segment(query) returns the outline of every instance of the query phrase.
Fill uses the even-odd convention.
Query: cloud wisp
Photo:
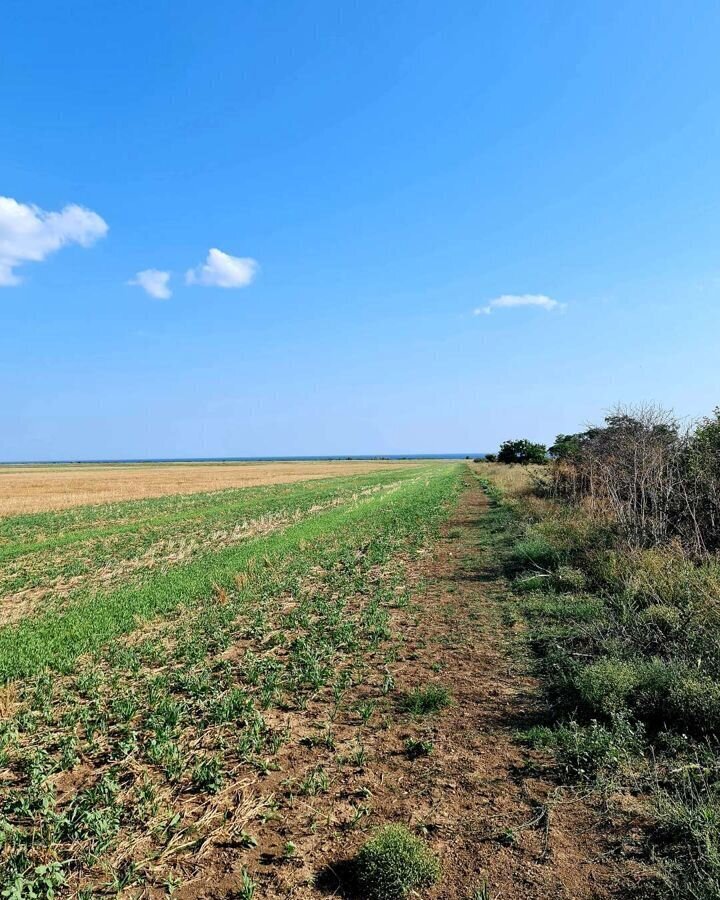
[[[61,211],[48,212],[36,206],[21,203],[12,198],[0,196],[0,287],[14,286],[21,283],[21,279],[14,269],[26,263],[43,261],[50,254],[69,244],[77,244],[87,248],[107,234],[108,225],[97,213],[75,204],[67,205]]]
[[[525,294],[521,295],[502,295],[492,300],[484,306],[476,308],[473,312],[474,315],[487,315],[491,314],[493,310],[505,308],[526,307],[534,307],[543,309],[547,311],[553,311],[563,309],[565,305],[545,295],[537,294]]]
[[[169,286],[170,272],[156,269],[147,269],[139,272],[127,284],[141,287],[145,292],[153,298],[162,300],[168,299],[172,296],[172,292]]]
[[[235,257],[216,248],[211,248],[204,263],[186,272],[186,284],[191,285],[200,285],[227,288],[240,288],[248,286],[253,280],[259,267],[257,261],[251,258]]]

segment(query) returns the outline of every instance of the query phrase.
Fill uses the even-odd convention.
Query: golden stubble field
[[[108,503],[164,496],[258,486],[368,473],[402,465],[407,467],[408,461],[341,461],[308,461],[237,463],[84,464],[37,466],[0,466],[0,517],[62,509],[83,505]]]

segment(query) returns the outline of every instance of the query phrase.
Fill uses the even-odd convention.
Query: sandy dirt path
[[[409,638],[397,672],[398,687],[407,689],[426,681],[438,681],[450,689],[454,704],[425,729],[437,748],[427,760],[416,760],[411,770],[399,752],[388,754],[384,818],[423,826],[443,860],[444,883],[426,894],[428,898],[527,900],[534,898],[584,898],[629,897],[646,875],[638,861],[641,832],[630,820],[614,820],[587,791],[560,786],[550,756],[524,748],[515,738],[515,731],[542,719],[543,703],[537,681],[528,674],[528,661],[518,647],[512,628],[503,623],[503,605],[509,603],[507,586],[495,576],[494,552],[482,523],[489,504],[476,479],[469,473],[461,501],[432,556],[421,569],[426,588],[417,599],[422,608],[415,627],[411,621],[401,624]]]

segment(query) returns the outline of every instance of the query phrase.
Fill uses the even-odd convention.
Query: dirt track
[[[443,877],[437,886],[421,893],[426,900],[538,900],[550,897],[565,900],[632,896],[648,873],[639,861],[641,832],[628,820],[613,819],[587,791],[559,786],[551,756],[523,748],[514,737],[515,730],[538,720],[543,711],[539,690],[515,644],[516,636],[502,620],[502,607],[508,596],[507,587],[493,576],[492,552],[482,523],[488,504],[475,478],[468,474],[464,494],[438,545],[409,574],[416,587],[412,606],[393,611],[394,629],[406,636],[397,659],[390,667],[398,694],[431,681],[448,687],[453,705],[436,715],[416,720],[388,709],[363,729],[363,746],[368,762],[350,772],[338,765],[336,754],[289,746],[280,771],[265,784],[280,791],[289,773],[320,760],[330,776],[332,790],[309,809],[308,804],[285,806],[267,833],[261,833],[254,870],[260,873],[260,896],[271,899],[291,896],[303,900],[331,897],[356,898],[347,884],[348,864],[373,826],[400,821],[423,834],[442,861]],[[181,900],[235,896],[241,861],[221,851],[210,857],[178,895]],[[429,757],[408,760],[403,743],[409,737],[431,740],[435,748]],[[357,830],[347,828],[348,803],[367,803],[368,816]],[[349,747],[358,726],[338,720],[333,724],[338,746]],[[293,863],[283,862],[279,834],[291,836],[299,850]],[[370,662],[369,679],[378,683],[386,669],[381,657]],[[310,710],[305,723],[313,726],[315,713]]]
[[[444,884],[427,895],[434,898],[468,898],[486,880],[489,897],[507,900],[538,898],[595,898],[628,895],[644,875],[642,868],[627,861],[638,852],[639,831],[634,833],[627,822],[614,823],[580,790],[563,789],[555,779],[552,760],[544,754],[527,750],[513,737],[516,730],[541,719],[543,706],[536,681],[527,674],[527,664],[514,646],[515,635],[502,621],[502,605],[507,599],[507,588],[493,576],[492,552],[485,542],[482,521],[488,502],[474,479],[470,480],[454,519],[444,528],[444,538],[422,572],[426,583],[419,626],[411,632],[398,684],[408,686],[436,678],[449,687],[455,703],[438,718],[433,737],[437,750],[429,759],[416,761],[411,779],[401,770],[408,765],[390,754],[386,783],[387,819],[405,818],[411,824],[426,823],[443,860]]]
[[[422,895],[439,900],[465,900],[486,882],[489,899],[524,900],[535,898],[594,898],[628,896],[645,874],[640,866],[627,861],[639,851],[634,842],[641,836],[624,822],[613,823],[583,793],[558,786],[549,756],[524,749],[514,738],[514,731],[537,720],[543,709],[536,681],[527,675],[522,656],[513,653],[513,637],[501,620],[507,588],[493,578],[491,550],[485,545],[481,524],[488,502],[472,476],[454,517],[444,529],[444,537],[420,572],[426,588],[416,601],[423,607],[417,618],[401,616],[397,624],[408,638],[395,675],[400,690],[428,681],[439,681],[451,690],[454,705],[427,724],[377,733],[372,751],[386,762],[372,769],[373,815],[380,821],[402,821],[426,831],[432,846],[441,856],[444,875],[440,885]],[[409,763],[402,752],[402,741],[407,734],[432,737],[436,749],[430,757]]]

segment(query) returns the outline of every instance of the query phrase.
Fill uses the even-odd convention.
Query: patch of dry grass
[[[484,477],[490,478],[495,485],[502,491],[504,497],[515,499],[522,497],[527,497],[532,494],[535,479],[541,476],[544,467],[539,465],[510,465],[499,463],[480,463],[475,468],[477,473]]]

